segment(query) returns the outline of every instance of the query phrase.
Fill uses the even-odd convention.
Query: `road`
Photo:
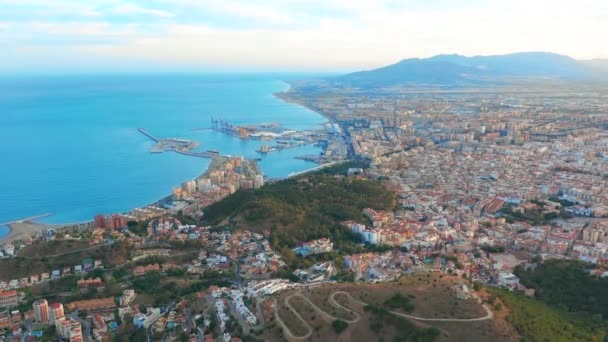
[[[234,283],[238,285],[242,285],[242,280],[241,267],[238,261],[233,259],[229,256],[224,254],[218,253],[220,255],[225,257],[230,261],[236,265],[236,272],[235,272],[237,280],[233,282]]]
[[[160,316],[150,324],[146,330],[148,341],[149,342],[153,342],[153,339],[152,328],[154,324],[160,317],[164,316],[168,313],[169,313],[174,309],[177,304],[177,302],[173,302],[175,303],[172,303],[166,308],[164,312],[162,312]]]
[[[334,307],[342,309],[355,315],[355,319],[347,319],[339,317],[336,317],[324,311],[313,303],[309,298],[305,296],[300,293],[296,293],[286,298],[286,303],[288,303],[290,299],[297,296],[303,299],[316,311],[321,315],[326,318],[326,321],[331,322],[339,319],[347,322],[348,323],[354,323],[358,322],[361,318],[359,314],[352,310],[343,306],[338,303],[333,299],[333,294],[330,298],[330,305],[334,306]]]
[[[312,333],[312,329],[308,323],[299,315],[295,309],[294,310],[286,299],[285,305],[299,318],[299,320],[303,323],[305,327],[309,332],[303,336],[297,336],[293,335],[291,331],[287,326],[281,319],[278,313],[276,299],[273,299],[273,305],[272,303],[274,313],[278,323],[282,328],[285,334],[292,340],[305,340],[310,337]]]
[[[488,320],[493,318],[493,313],[486,304],[481,305],[486,311],[486,315],[482,317],[465,319],[451,318],[427,318],[411,315],[404,314],[400,312],[394,311],[389,311],[398,316],[421,321],[451,322],[472,322]],[[334,296],[338,294],[343,294],[347,296],[351,300],[364,306],[368,304],[352,297],[349,293],[342,291],[337,291],[330,295],[331,300],[330,304],[332,301],[339,305],[335,300]],[[341,306],[341,304],[340,307],[345,308]]]
[[[62,253],[48,255],[44,255],[45,258],[50,258],[76,253],[87,250],[96,249],[105,246],[111,245],[114,243],[112,242],[108,242],[106,243],[97,245],[89,247],[79,249],[66,252]],[[31,257],[19,256],[20,258],[25,259],[41,259],[41,257]]]
[[[355,323],[359,321],[361,317],[358,313],[353,310],[342,305],[335,300],[335,296],[339,294],[347,296],[349,300],[364,306],[369,304],[352,297],[349,293],[342,291],[335,291],[329,297],[329,304],[341,310],[344,310],[357,316],[353,319],[347,320],[347,319],[336,317],[324,311],[313,303],[305,296],[298,292],[285,298],[284,303],[287,307],[303,324],[309,332],[303,336],[295,336],[287,326],[281,319],[278,313],[276,298],[273,302],[273,310],[278,323],[282,328],[284,332],[290,339],[297,340],[305,340],[310,337],[312,333],[312,329],[306,320],[304,320],[301,316],[290,304],[290,299],[296,296],[302,298],[316,311],[323,316],[325,321],[333,321],[339,319],[349,323]],[[429,322],[474,322],[488,320],[493,318],[493,313],[487,305],[483,303],[482,307],[486,310],[487,314],[482,317],[465,319],[451,318],[428,318],[410,315],[395,311],[389,311],[393,314],[402,317],[415,320]]]

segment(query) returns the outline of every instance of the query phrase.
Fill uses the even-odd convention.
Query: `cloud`
[[[123,3],[111,8],[108,12],[112,14],[123,15],[147,15],[166,18],[174,17],[176,15],[171,12],[163,10],[147,8],[135,4],[129,3]]]
[[[222,0],[150,0],[145,2],[138,0],[110,0],[102,2],[91,0],[86,6],[74,7],[76,13],[97,13],[101,16],[26,18],[17,20],[0,16],[0,21],[9,23],[0,28],[0,41],[12,40],[15,45],[40,46],[40,51],[60,56],[65,46],[72,46],[70,54],[106,65],[108,61],[126,60],[187,69],[209,69],[215,66],[272,69],[368,69],[411,57],[424,57],[440,53],[495,54],[535,50],[551,51],[579,58],[608,57],[608,45],[601,44],[608,29],[608,3],[597,0],[578,0],[574,2],[563,0],[466,0],[457,4],[447,0],[397,2],[393,0],[368,1],[364,0]],[[69,0],[48,1],[56,13],[65,13]],[[0,55],[0,68],[4,59]]]

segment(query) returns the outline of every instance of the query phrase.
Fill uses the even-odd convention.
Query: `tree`
[[[480,291],[482,287],[480,283],[478,282],[474,282],[473,285],[473,289],[476,291]]]
[[[342,332],[348,327],[348,323],[346,321],[339,319],[332,321],[332,326],[336,334],[340,334]]]

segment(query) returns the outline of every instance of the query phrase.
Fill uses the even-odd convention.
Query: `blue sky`
[[[604,44],[608,30],[608,2],[600,0],[462,0],[374,0],[133,0],[0,0],[0,72],[61,72],[122,71],[260,70],[332,71],[366,69],[388,64],[409,57],[425,57],[442,53],[458,53],[467,55],[508,53],[522,51],[550,51],[569,55],[578,59],[608,58],[608,44]]]

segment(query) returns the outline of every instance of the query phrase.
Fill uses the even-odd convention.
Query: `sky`
[[[567,55],[579,59],[608,58],[608,0],[272,0],[0,0],[0,73],[38,73],[160,71],[341,71],[369,69],[393,63],[405,58],[424,57],[445,53],[476,55],[500,54],[525,51],[548,51]]]

